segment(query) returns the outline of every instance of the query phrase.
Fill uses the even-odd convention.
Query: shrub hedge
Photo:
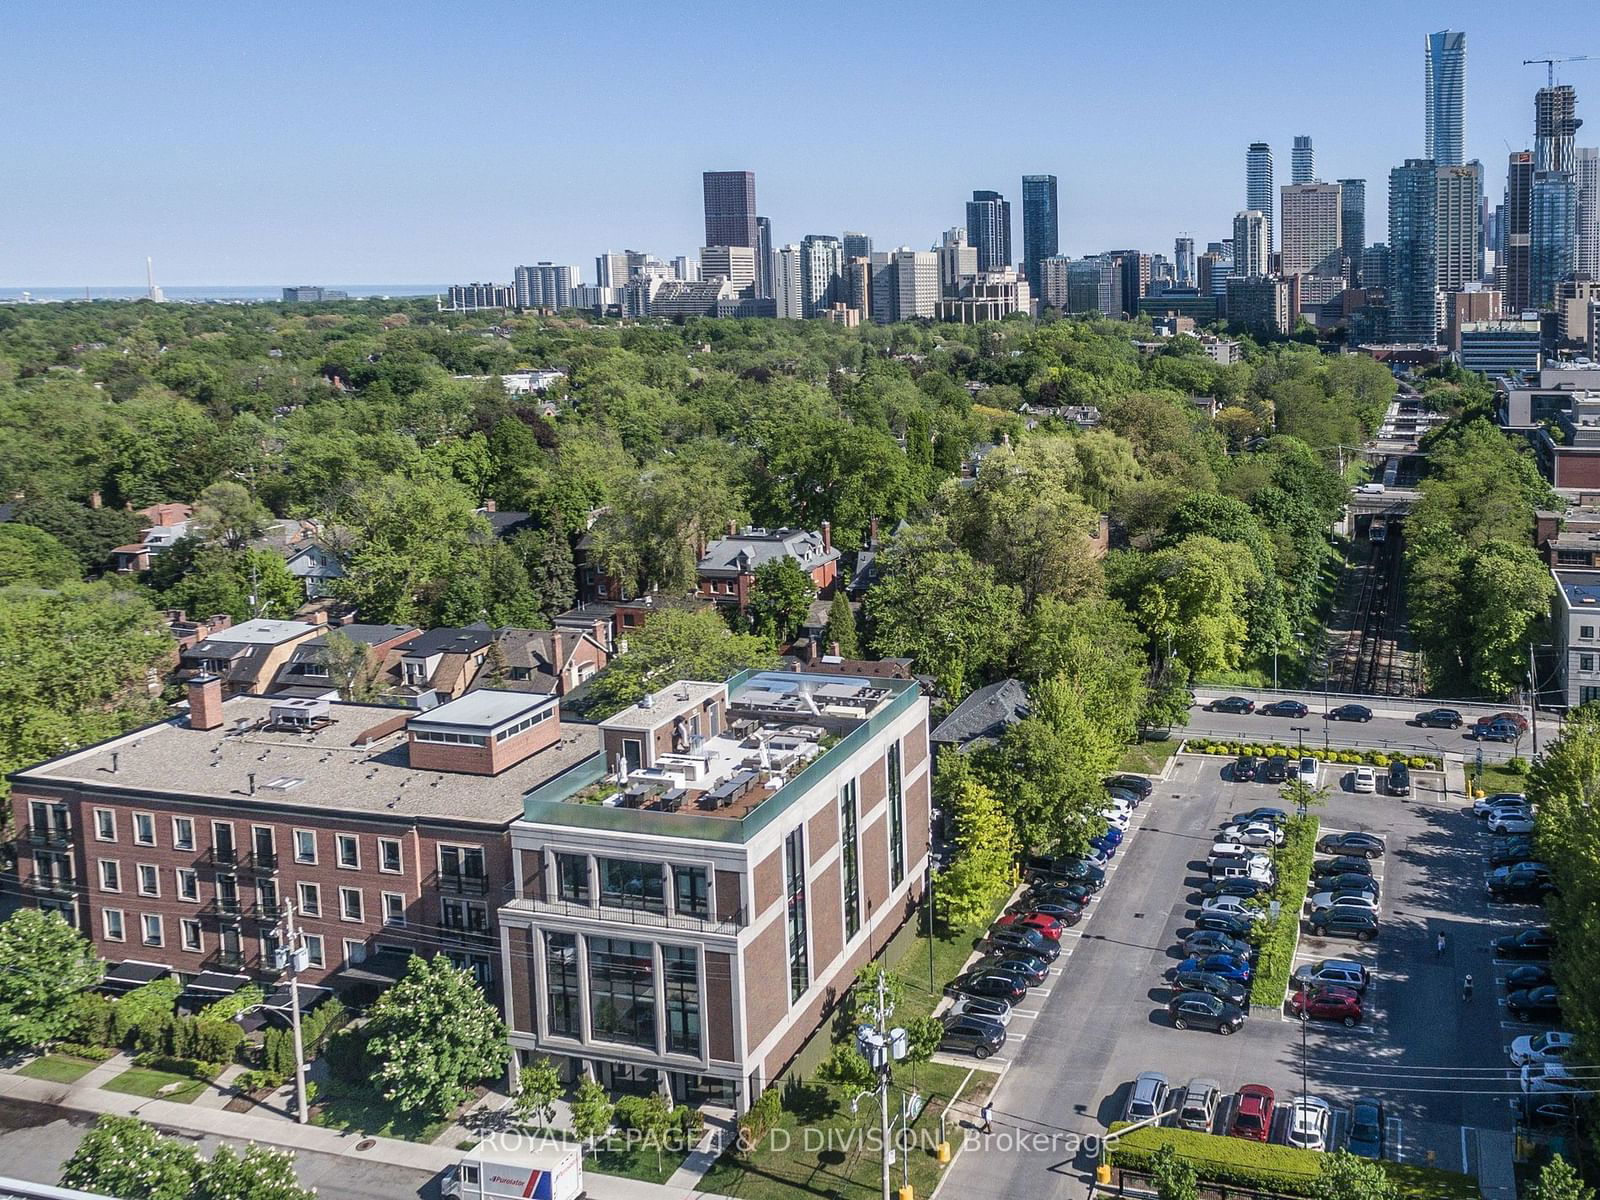
[[[1319,822],[1315,816],[1295,816],[1286,821],[1284,842],[1274,853],[1276,881],[1269,898],[1280,903],[1279,916],[1258,923],[1252,935],[1256,942],[1258,953],[1251,984],[1251,1004],[1279,1007],[1284,1002],[1300,930],[1300,918],[1314,861]]]
[[[1339,765],[1358,765],[1363,764],[1385,767],[1396,761],[1405,763],[1413,769],[1440,769],[1441,763],[1436,756],[1395,754],[1378,750],[1330,750],[1323,753],[1313,746],[1305,746],[1303,751],[1325,763]],[[1184,748],[1191,753],[1225,756],[1253,755],[1260,758],[1278,755],[1294,758],[1301,757],[1302,749],[1298,747],[1274,744],[1200,740],[1188,740]]]
[[[142,1053],[135,1056],[134,1061],[137,1066],[212,1082],[222,1073],[227,1064],[158,1053]]]

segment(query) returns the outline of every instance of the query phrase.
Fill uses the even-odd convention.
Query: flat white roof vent
[[[305,780],[301,777],[281,776],[268,781],[261,786],[265,788],[283,792],[289,791],[303,784]]]

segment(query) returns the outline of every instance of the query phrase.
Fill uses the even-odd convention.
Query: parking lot
[[[1388,1157],[1475,1172],[1479,1130],[1510,1130],[1509,1096],[1516,1091],[1505,1052],[1512,1037],[1537,1029],[1509,1020],[1496,979],[1506,969],[1490,952],[1493,936],[1539,921],[1538,908],[1488,904],[1485,889],[1487,835],[1460,798],[1441,803],[1432,788],[1417,788],[1412,799],[1347,792],[1342,768],[1324,767],[1320,782],[1332,795],[1318,815],[1324,832],[1361,831],[1384,835],[1389,852],[1372,864],[1384,896],[1380,938],[1371,943],[1301,936],[1296,965],[1328,958],[1356,959],[1373,971],[1362,1022],[1354,1028],[1257,1009],[1234,1036],[1172,1028],[1166,1006],[1172,992],[1166,975],[1181,958],[1180,942],[1198,907],[1207,851],[1222,820],[1247,808],[1279,804],[1278,787],[1225,779],[1226,759],[1180,755],[1169,778],[1138,811],[1129,836],[1079,927],[1068,931],[1048,982],[1024,1000],[1003,1052],[989,1061],[1009,1068],[996,1094],[995,1128],[1040,1138],[1101,1133],[1122,1115],[1131,1082],[1143,1071],[1160,1071],[1179,1089],[1192,1078],[1212,1078],[1230,1096],[1248,1082],[1272,1087],[1282,1106],[1303,1090],[1328,1100],[1334,1109],[1333,1146],[1343,1144],[1351,1100],[1370,1095],[1385,1106]],[[957,1161],[951,1195],[1083,1195],[1087,1163],[1051,1146],[978,1148]],[[1476,994],[1463,1000],[1461,982],[1470,972]],[[1280,1107],[1272,1140],[1281,1140],[1285,1118]],[[1216,1128],[1225,1129],[1232,1114],[1225,1104]],[[1436,950],[1437,933],[1447,936],[1443,955]]]

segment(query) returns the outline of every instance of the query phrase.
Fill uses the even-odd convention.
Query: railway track
[[[1373,695],[1416,696],[1420,682],[1416,654],[1407,645],[1403,588],[1403,530],[1391,523],[1388,536],[1381,542],[1362,541],[1362,559],[1351,567],[1355,593],[1347,611],[1350,620],[1343,630],[1331,630],[1326,670],[1330,690]]]

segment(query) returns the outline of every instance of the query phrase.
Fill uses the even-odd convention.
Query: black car
[[[1010,974],[1031,987],[1041,985],[1048,975],[1048,963],[1036,956],[1019,952],[1000,951],[980,961],[973,969]]]
[[[1342,855],[1334,858],[1316,860],[1312,869],[1312,876],[1319,879],[1333,876],[1355,874],[1370,876],[1374,873],[1368,858]]]
[[[1368,874],[1347,873],[1335,876],[1325,876],[1316,881],[1315,887],[1316,891],[1347,892],[1365,893],[1377,900],[1381,895],[1380,884]]]
[[[1285,824],[1288,819],[1288,815],[1284,810],[1273,807],[1256,807],[1229,818],[1228,824],[1246,825],[1257,822],[1262,822],[1278,826]]]
[[[1083,913],[1083,905],[1075,903],[1062,904],[1058,903],[1044,902],[1042,903],[1026,903],[1017,907],[1014,911],[1023,914],[1035,914],[1052,917],[1064,927],[1073,927],[1081,921]]]
[[[1500,936],[1493,944],[1496,957],[1534,959],[1549,959],[1555,946],[1555,936],[1550,928],[1542,926],[1531,926],[1512,934]]]
[[[1277,716],[1298,719],[1306,717],[1309,711],[1307,706],[1303,703],[1291,700],[1280,700],[1264,706],[1259,711],[1264,715]]]
[[[1029,888],[1027,898],[1030,903],[1050,904],[1067,906],[1075,905],[1081,908],[1087,905],[1097,889],[1084,882],[1068,883],[1047,881],[1036,884]]]
[[[1522,736],[1523,730],[1516,724],[1508,720],[1499,719],[1490,722],[1474,725],[1473,736],[1479,741],[1515,742]]]
[[[1182,971],[1174,976],[1173,985],[1176,992],[1201,992],[1215,996],[1230,1004],[1243,1006],[1248,1002],[1249,990],[1245,984],[1211,972],[1199,971]]]
[[[1057,858],[1043,860],[1043,865],[1038,865],[1040,860],[1030,860],[1029,873],[1035,880],[1050,883],[1079,883],[1095,891],[1104,885],[1105,871],[1079,858]]]
[[[1527,1023],[1556,1021],[1561,1018],[1558,989],[1550,984],[1539,987],[1515,991],[1508,995],[1506,1003],[1508,1010],[1516,1020]]]
[[[1455,710],[1446,708],[1435,708],[1418,714],[1415,720],[1415,724],[1426,727],[1456,729],[1461,727],[1465,723],[1462,714]]]
[[[1516,1120],[1529,1126],[1558,1127],[1571,1127],[1577,1120],[1577,1102],[1575,1098],[1553,1094],[1533,1094],[1511,1098],[1510,1105]]]
[[[1369,941],[1376,937],[1378,932],[1378,921],[1374,915],[1364,911],[1340,908],[1331,908],[1315,912],[1308,921],[1315,936],[1332,937],[1350,937],[1360,941]]]
[[[1199,957],[1215,954],[1237,954],[1248,958],[1254,953],[1251,946],[1238,937],[1223,932],[1212,930],[1196,930],[1183,939],[1182,950],[1186,956]]]
[[[976,969],[952,982],[950,990],[957,993],[988,999],[1002,1000],[1015,1004],[1027,995],[1027,985],[1013,974],[996,971]]]
[[[1015,951],[1035,957],[1047,963],[1052,962],[1059,956],[1060,947],[1058,942],[1030,929],[1014,927],[1007,927],[991,930],[987,936],[987,945],[999,951]]]
[[[1222,896],[1235,896],[1246,900],[1271,891],[1271,885],[1265,881],[1251,878],[1232,878],[1217,880],[1207,880],[1201,884],[1200,892],[1207,897]]]
[[[1535,861],[1535,853],[1531,836],[1526,835],[1516,835],[1498,839],[1491,843],[1489,854],[1490,867],[1513,866],[1519,863]]]
[[[1148,799],[1153,791],[1153,782],[1142,775],[1124,774],[1118,774],[1107,778],[1104,782],[1107,789],[1119,789],[1131,792],[1138,796],[1141,800]]]
[[[1371,709],[1363,705],[1351,703],[1339,706],[1327,712],[1327,720],[1353,721],[1365,723],[1372,719],[1373,713]]]
[[[952,1019],[946,1018],[940,1045],[940,1050],[969,1051],[978,1059],[985,1059],[1004,1045],[1006,1038],[1006,1029],[997,1022],[973,1015],[963,1014]]]
[[[1227,913],[1212,912],[1208,913],[1203,912],[1194,919],[1193,926],[1197,932],[1216,932],[1237,939],[1242,939],[1253,929],[1253,923],[1246,918]]]
[[[1242,755],[1236,761],[1232,768],[1232,777],[1234,781],[1244,782],[1256,780],[1259,768],[1259,760],[1249,755]]]
[[[1245,714],[1254,713],[1256,706],[1254,701],[1241,696],[1232,696],[1213,701],[1207,707],[1209,711],[1222,713]]]
[[[1396,761],[1390,764],[1385,782],[1387,793],[1396,796],[1409,796],[1411,792],[1411,783],[1408,764]]]
[[[1379,836],[1360,832],[1348,832],[1323,836],[1317,843],[1316,848],[1321,853],[1341,855],[1358,855],[1371,859],[1382,857],[1386,849],[1384,841]]]
[[[1174,997],[1167,1006],[1175,1028],[1182,1029],[1190,1028],[1209,1029],[1223,1035],[1230,1035],[1242,1026],[1246,1017],[1245,1009],[1205,992],[1183,992]]]
[[[1539,863],[1524,862],[1513,866],[1496,868],[1490,875],[1488,886],[1492,898],[1500,902],[1513,903],[1540,903],[1549,894],[1556,890],[1555,882],[1547,867]]]
[[[1289,760],[1286,756],[1274,755],[1266,759],[1264,771],[1264,779],[1266,783],[1274,784],[1286,782],[1289,771]]]
[[[1507,992],[1532,989],[1553,983],[1554,977],[1547,963],[1528,963],[1508,971],[1503,981]]]

